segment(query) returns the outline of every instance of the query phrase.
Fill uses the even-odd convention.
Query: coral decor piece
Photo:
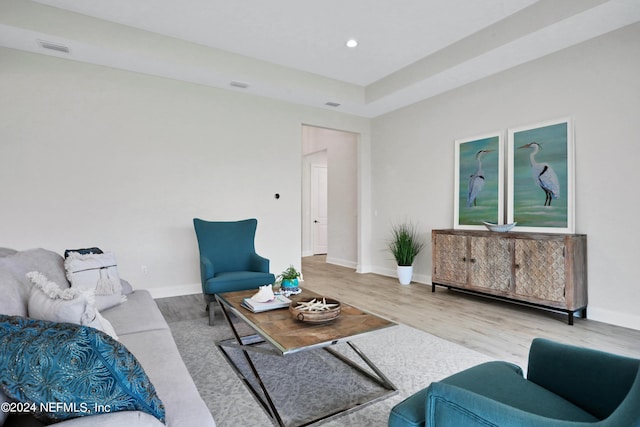
[[[251,300],[257,302],[268,302],[274,300],[275,296],[271,284],[267,285],[261,286],[260,285],[258,293],[257,293],[251,297]]]

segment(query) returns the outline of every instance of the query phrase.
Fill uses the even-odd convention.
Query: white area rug
[[[352,340],[389,379],[400,390],[397,394],[348,414],[331,420],[323,424],[330,427],[343,426],[386,426],[390,409],[406,397],[436,381],[464,369],[492,359],[482,354],[407,326],[400,325]],[[252,427],[273,425],[262,408],[215,345],[216,341],[232,337],[231,330],[221,316],[217,316],[216,323],[213,327],[208,326],[206,318],[173,322],[169,323],[178,347],[201,395],[211,411],[218,427]],[[277,384],[273,393],[285,393],[279,399],[292,403],[286,408],[291,414],[282,413],[285,420],[297,420],[301,415],[294,412],[305,412],[311,407],[330,407],[335,404],[335,399],[344,399],[334,392],[310,393],[291,386],[303,372],[312,377],[327,371],[312,368],[310,359],[303,355],[297,359],[291,359]],[[358,385],[357,381],[349,380],[335,368],[331,370],[342,387],[353,388],[354,393],[366,387]],[[274,361],[274,370],[278,370],[277,363],[283,363],[281,358],[273,356],[280,361]],[[346,345],[340,343],[339,348],[346,349]]]

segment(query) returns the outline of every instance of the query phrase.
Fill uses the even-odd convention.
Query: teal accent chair
[[[212,222],[194,218],[193,222],[199,247],[202,289],[209,315],[209,324],[213,326],[215,294],[244,290],[256,289],[260,286],[275,283],[275,276],[269,272],[269,260],[256,254],[254,243],[257,222],[256,218],[229,222]]]
[[[447,427],[471,426],[532,427],[640,427],[640,360],[537,338],[531,344],[526,380],[520,367],[506,362],[489,362],[473,367],[434,383],[399,403],[392,409],[388,423],[389,427],[410,426]]]

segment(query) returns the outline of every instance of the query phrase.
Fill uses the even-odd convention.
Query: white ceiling
[[[0,45],[234,90],[229,84],[232,79],[249,83],[248,93],[324,108],[327,100],[341,104],[336,110],[371,118],[581,42],[640,20],[640,0],[297,0],[134,0],[35,0],[3,0],[0,10]],[[42,39],[70,47],[68,54],[44,50],[34,42]],[[360,45],[353,50],[344,46],[348,38],[356,38]]]
[[[535,0],[403,0],[399,1],[361,0],[241,0],[237,1],[221,0],[105,0],[97,1],[75,0],[36,0],[41,3],[196,43],[363,86],[380,79],[535,2]],[[352,37],[361,42],[357,49],[349,49],[344,44]]]

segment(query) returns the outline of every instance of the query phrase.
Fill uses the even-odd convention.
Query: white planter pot
[[[413,272],[413,266],[397,266],[397,276],[401,285],[407,285],[411,283],[412,276]]]

